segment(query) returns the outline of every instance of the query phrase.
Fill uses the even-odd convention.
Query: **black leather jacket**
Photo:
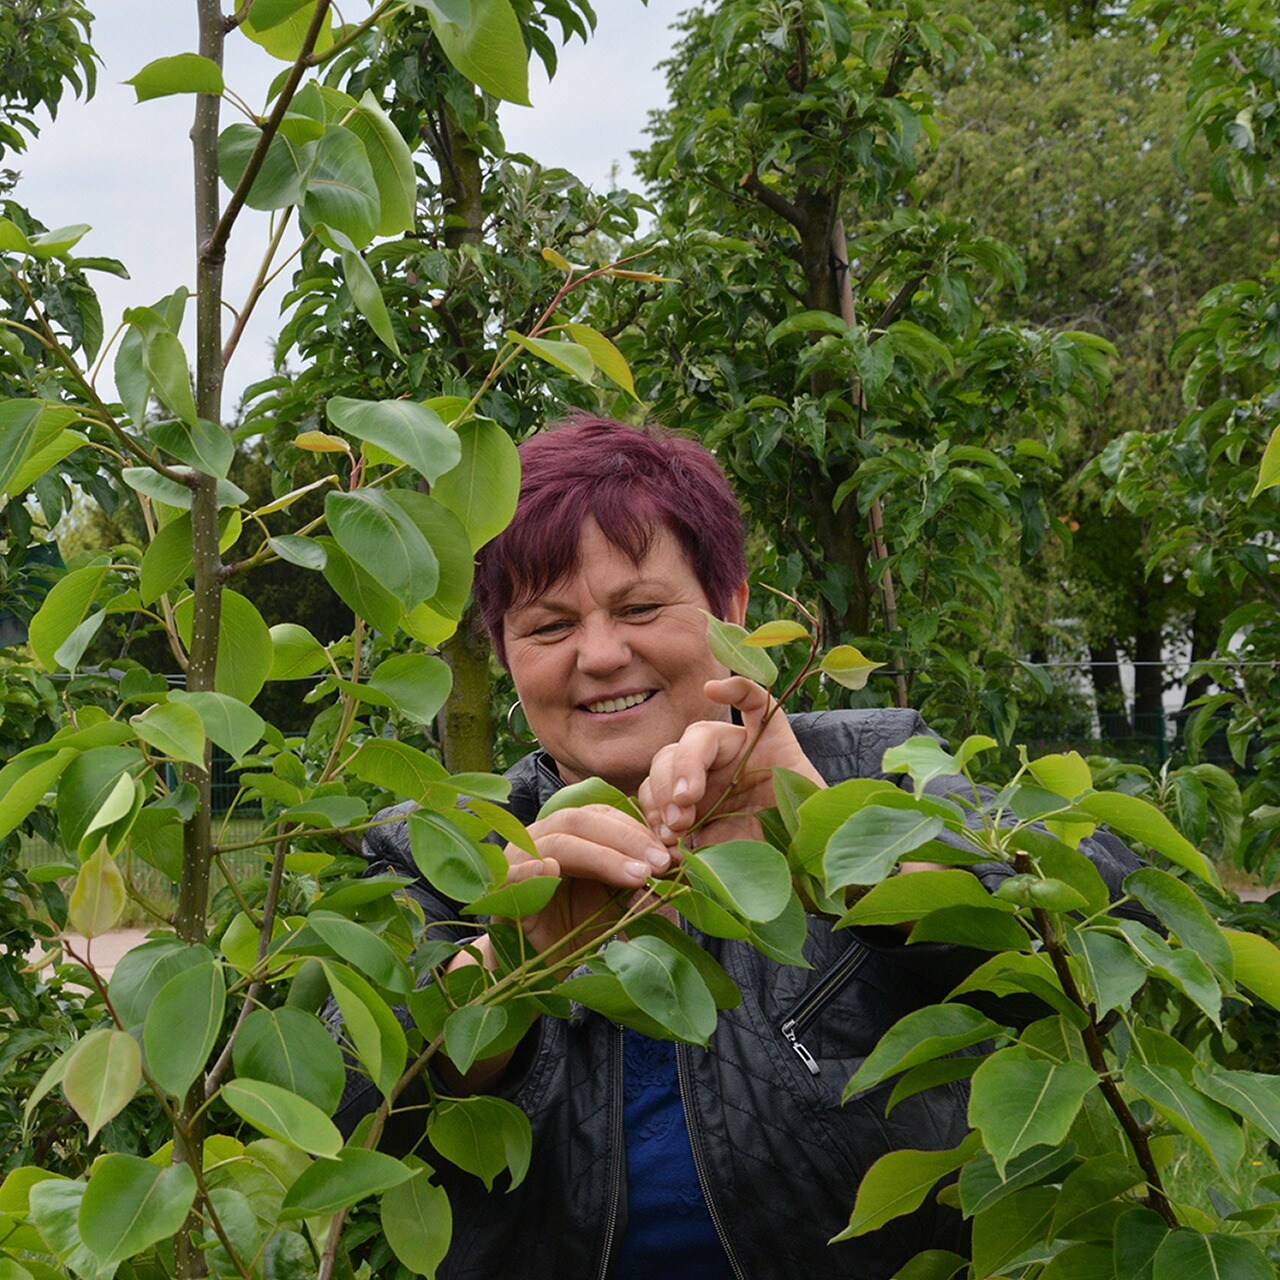
[[[868,1236],[834,1245],[827,1241],[847,1225],[859,1180],[878,1156],[898,1148],[947,1149],[966,1134],[966,1085],[955,1083],[917,1094],[884,1116],[889,1084],[842,1102],[843,1085],[889,1027],[910,1010],[939,1001],[974,965],[974,955],[949,946],[902,946],[900,935],[874,930],[832,932],[826,919],[810,917],[806,954],[813,970],[780,965],[743,943],[698,937],[743,991],[741,1007],[721,1013],[709,1050],[678,1045],[680,1087],[701,1187],[736,1274],[756,1280],[787,1280],[822,1273],[868,1279],[887,1278],[922,1248],[964,1248],[964,1229],[958,1214],[932,1203]],[[621,1030],[601,1016],[588,1012],[570,1021],[541,1018],[520,1049],[503,1093],[528,1113],[534,1132],[532,1163],[524,1183],[515,1191],[486,1193],[478,1179],[449,1168],[439,1170],[453,1207],[454,1241],[439,1274],[442,1280],[491,1280],[504,1276],[574,1280],[604,1277],[626,1223]],[[884,750],[928,729],[913,711],[871,710],[797,715],[791,722],[801,746],[828,782],[879,776]],[[562,783],[548,757],[537,751],[510,770],[512,811],[526,823]],[[416,875],[402,824],[371,831],[364,850],[373,870]],[[1121,842],[1105,835],[1083,845],[1113,890],[1139,863]],[[337,1118],[346,1131],[375,1101],[357,1086],[350,1089]],[[432,919],[456,919],[456,910],[420,881],[413,889]],[[388,1145],[406,1149],[421,1137],[420,1112],[410,1112]],[[983,868],[984,880],[1007,873],[1007,868]]]

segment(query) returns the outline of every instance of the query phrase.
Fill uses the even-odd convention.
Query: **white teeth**
[[[587,704],[588,711],[595,714],[620,711],[640,704],[650,698],[651,692],[633,694],[623,698],[610,699],[595,703]]]

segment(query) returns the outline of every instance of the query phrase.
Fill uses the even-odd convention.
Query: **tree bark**
[[[1090,670],[1101,736],[1105,739],[1123,739],[1132,735],[1132,724],[1129,718],[1125,693],[1121,679],[1118,661],[1118,645],[1113,637],[1090,645]]]

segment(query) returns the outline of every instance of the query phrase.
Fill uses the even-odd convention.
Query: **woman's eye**
[[[641,603],[629,606],[624,611],[624,616],[628,618],[644,618],[650,616],[656,612],[660,606],[655,603]]]
[[[561,620],[544,624],[535,628],[531,634],[536,637],[551,637],[562,633],[567,629],[569,625],[567,621]]]

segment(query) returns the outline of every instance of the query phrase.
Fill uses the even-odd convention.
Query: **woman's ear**
[[[738,585],[730,596],[723,620],[742,626],[745,622],[749,592],[748,582],[744,579]]]

